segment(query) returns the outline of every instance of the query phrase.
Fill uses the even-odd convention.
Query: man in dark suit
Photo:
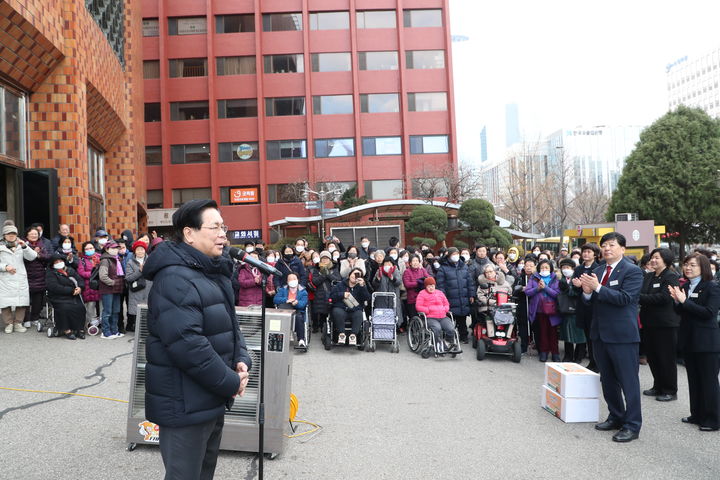
[[[613,231],[603,236],[600,243],[605,263],[594,270],[592,274],[584,274],[580,277],[584,301],[593,307],[593,320],[590,333],[595,360],[600,372],[604,398],[608,405],[609,413],[607,420],[596,425],[596,429],[604,431],[619,430],[612,438],[617,442],[629,442],[638,438],[642,422],[640,389],[638,373],[639,342],[638,303],[643,280],[642,270],[624,257],[626,239],[622,234]]]

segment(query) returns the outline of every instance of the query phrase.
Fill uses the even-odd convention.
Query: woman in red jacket
[[[450,305],[448,300],[442,291],[436,289],[436,283],[434,277],[429,277],[424,280],[425,288],[418,294],[415,305],[417,312],[426,314],[428,326],[433,332],[438,342],[443,333],[448,346],[449,351],[455,350],[458,346],[454,344],[455,335],[454,322],[447,316],[450,309]]]

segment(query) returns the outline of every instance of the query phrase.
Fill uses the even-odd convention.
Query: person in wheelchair
[[[490,310],[497,305],[497,293],[504,294],[507,302],[512,292],[512,286],[507,282],[504,274],[496,269],[494,264],[490,263],[485,265],[483,272],[477,279],[478,288],[477,293],[478,317],[480,321],[485,321],[489,337],[492,336],[494,331],[494,325],[493,320],[489,314]]]
[[[294,328],[299,348],[306,348],[305,329],[305,311],[308,301],[308,293],[304,286],[299,285],[298,275],[290,272],[287,276],[287,284],[279,288],[274,298],[274,302],[277,307],[283,309],[295,309],[295,317]]]
[[[332,309],[331,314],[334,326],[334,330],[338,332],[338,343],[342,344],[346,344],[345,325],[347,320],[351,320],[351,333],[347,339],[349,345],[357,345],[362,343],[361,335],[363,320],[363,312],[365,304],[370,301],[370,295],[364,280],[364,271],[358,267],[354,267],[349,273],[348,277],[334,286],[331,292],[330,297]]]
[[[455,342],[455,330],[454,323],[449,317],[450,305],[448,300],[443,292],[436,289],[436,280],[432,277],[427,277],[424,281],[425,288],[419,292],[415,305],[417,312],[425,314],[428,327],[432,330],[437,342],[444,337],[447,344],[446,350],[452,352],[460,349]]]
[[[46,287],[50,301],[54,309],[56,327],[59,335],[64,335],[68,340],[85,339],[84,324],[86,310],[81,296],[84,280],[77,274],[76,270],[65,263],[66,256],[55,252],[51,258],[51,265],[46,274]]]

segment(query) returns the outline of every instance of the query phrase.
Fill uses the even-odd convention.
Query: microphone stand
[[[264,430],[265,416],[264,395],[265,359],[266,325],[266,308],[267,292],[266,288],[267,282],[267,274],[262,272],[262,278],[261,283],[262,289],[261,322],[260,362],[260,380],[259,397],[258,420],[258,453],[259,457],[258,468],[258,479],[263,480],[264,454]]]

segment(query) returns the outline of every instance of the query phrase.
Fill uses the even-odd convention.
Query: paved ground
[[[392,354],[382,345],[375,354],[340,348],[326,353],[315,336],[310,353],[294,355],[293,391],[300,400],[299,417],[322,425],[321,433],[289,440],[286,452],[275,460],[265,462],[265,478],[336,479],[350,476],[360,479],[480,478],[707,479],[720,479],[720,433],[701,433],[697,429],[679,422],[688,412],[687,387],[684,369],[679,370],[680,400],[665,405],[645,396],[643,402],[644,427],[639,440],[623,446],[610,441],[611,434],[595,431],[590,424],[565,424],[538,407],[544,370],[535,357],[525,357],[519,366],[500,356],[477,362],[471,349],[456,359],[422,359],[402,345],[400,354]],[[3,450],[0,462],[0,479],[115,479],[162,478],[162,465],[158,447],[140,446],[133,452],[126,452],[125,427],[127,404],[90,398],[0,390],[0,429],[3,433]],[[125,338],[111,341],[90,337],[84,341],[52,340],[31,330],[24,334],[0,335],[0,386],[83,393],[127,400],[131,373],[132,342]],[[216,479],[255,479],[257,463],[252,454],[224,452],[220,455]],[[650,386],[649,368],[641,367],[642,386]]]

